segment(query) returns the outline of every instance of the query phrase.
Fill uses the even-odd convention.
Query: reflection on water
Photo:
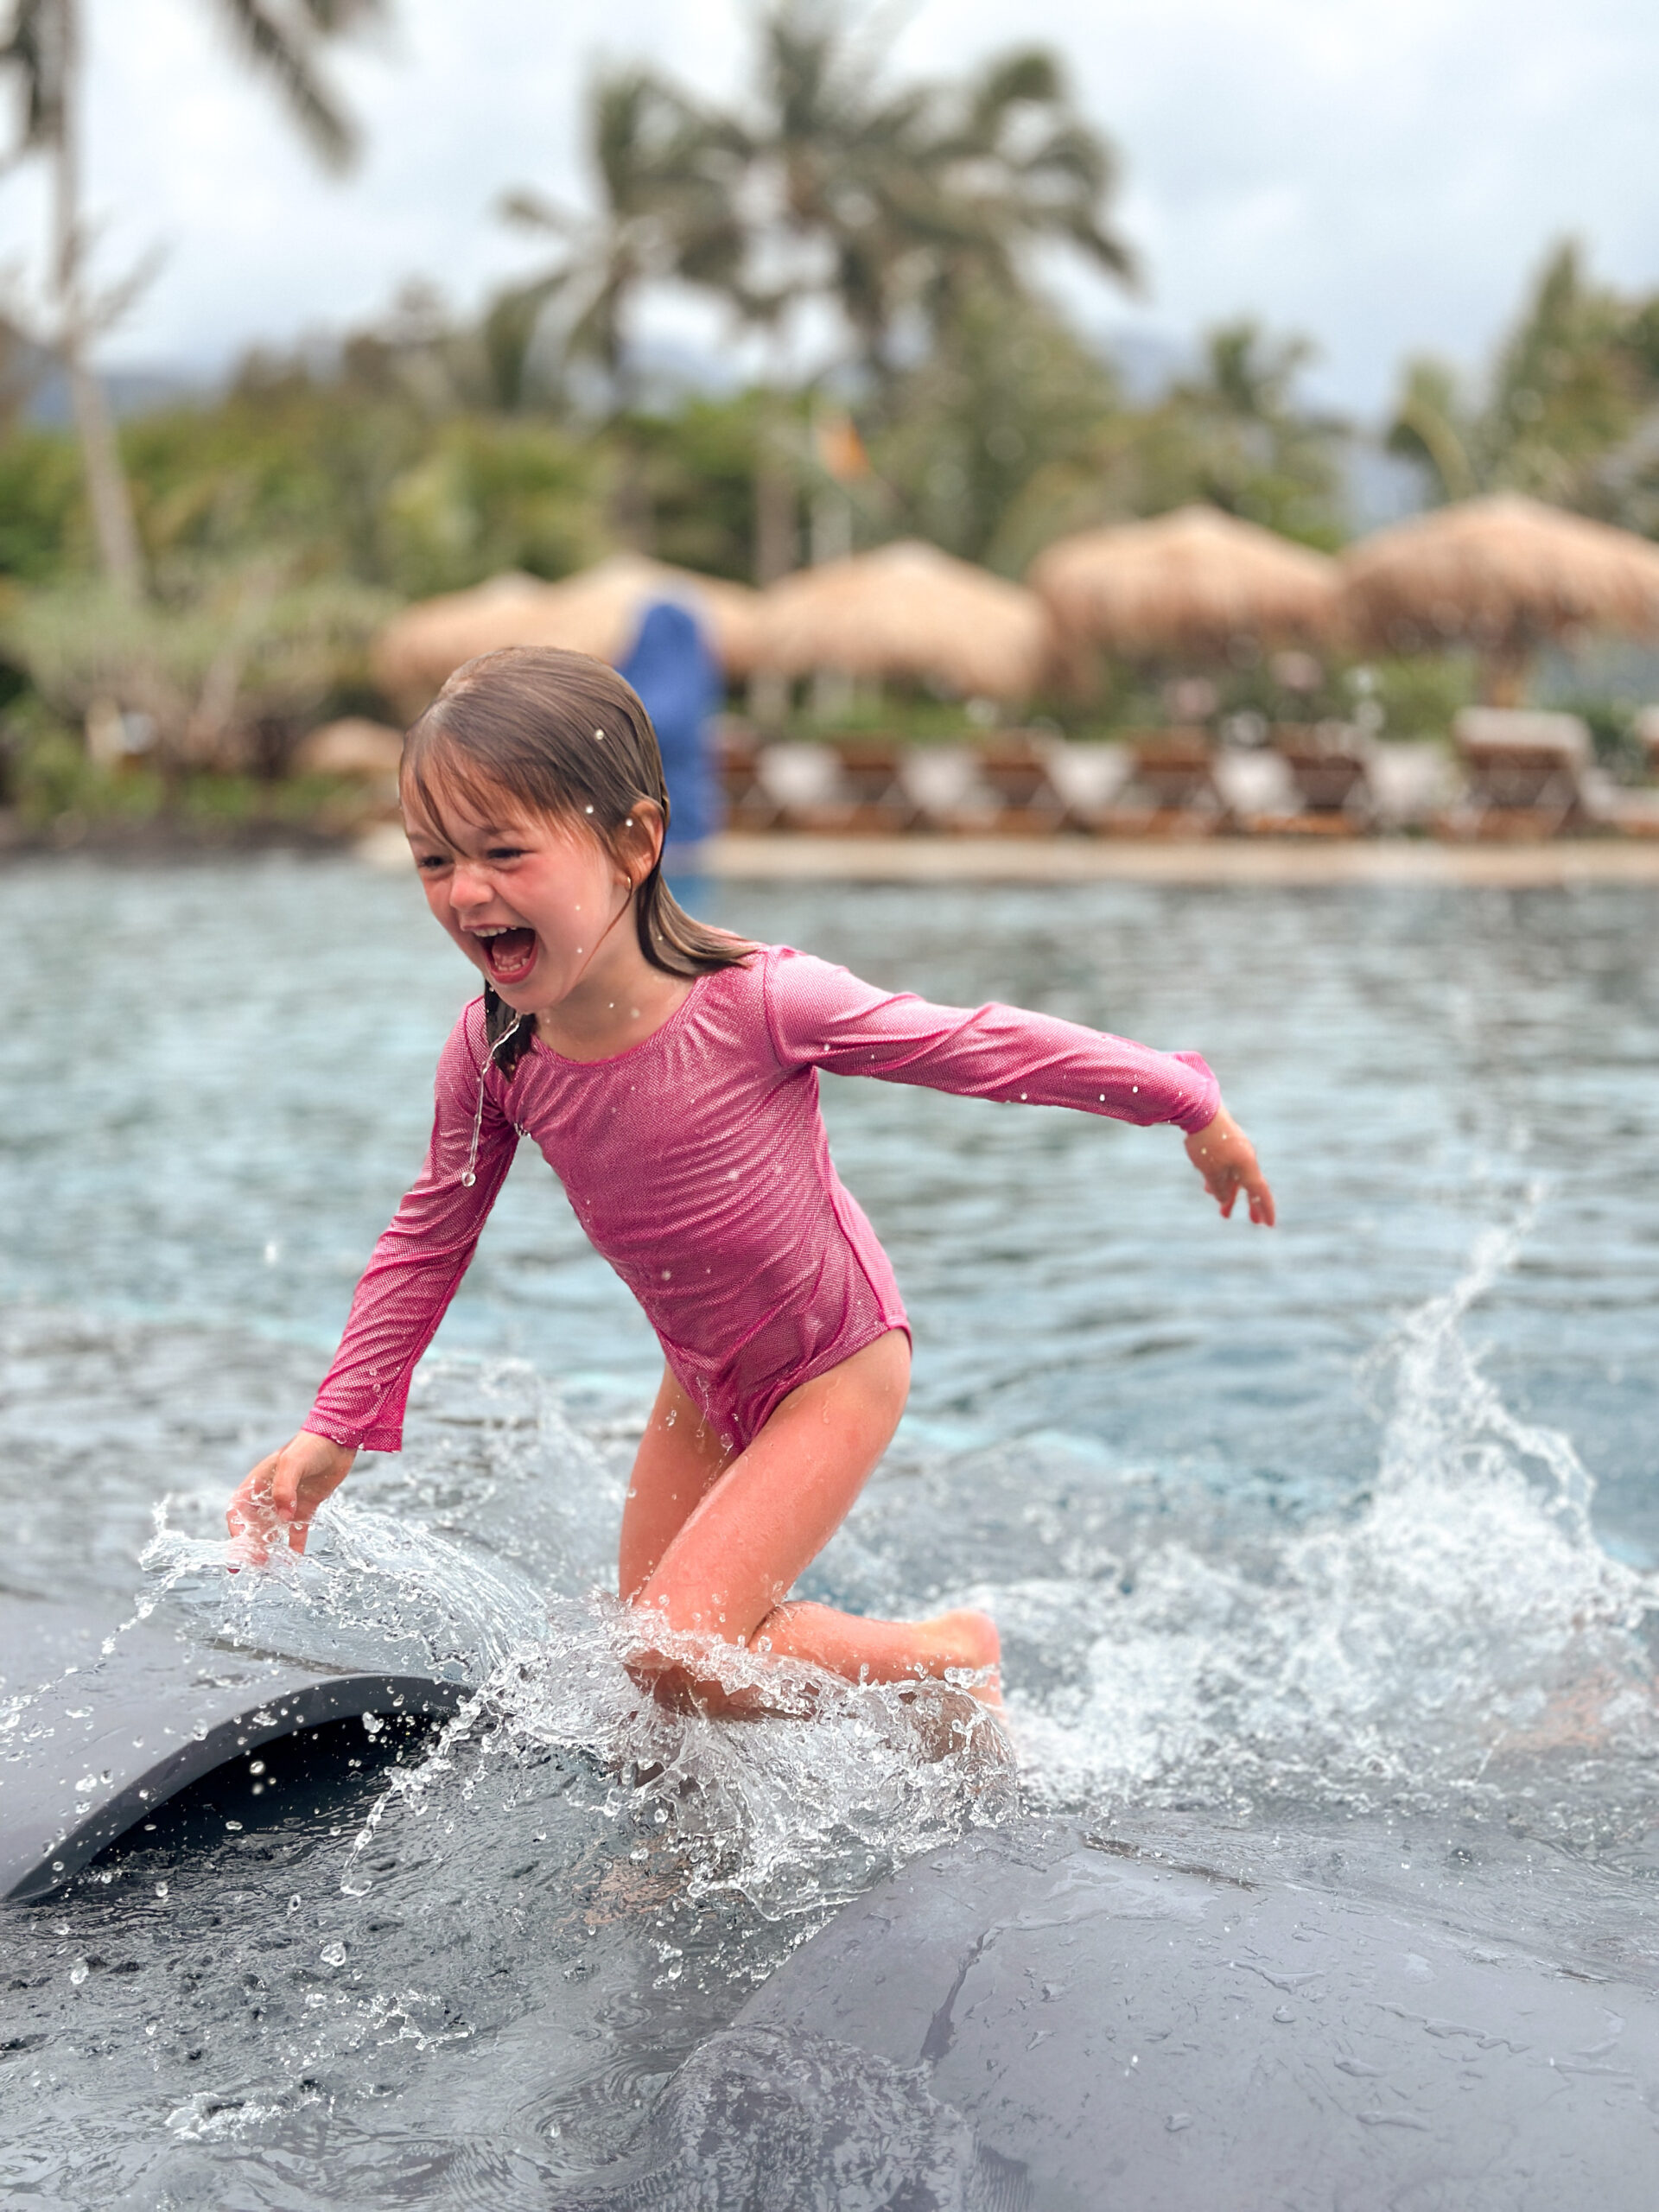
[[[641,1710],[602,1603],[625,1469],[653,1376],[651,1341],[537,1162],[521,1162],[416,1397],[406,1453],[364,1462],[305,1561],[227,1580],[215,1521],[228,1487],[302,1413],[363,1256],[423,1143],[431,1062],[466,983],[407,887],[329,861],[161,873],[40,866],[0,879],[14,961],[0,1038],[4,1587],[151,1600],[264,1647],[491,1675],[428,1759],[202,1849],[161,1834],[5,1927],[18,1970],[0,2024],[8,2182],[24,2204],[549,2204],[627,2144],[676,2068],[830,1908],[918,1847],[1007,1808],[1007,1781],[969,1742],[937,1750],[893,1700],[849,1689],[824,1721],[717,1726]],[[1167,1824],[1262,1865],[1338,1827],[1349,1877],[1415,1895],[1423,1866],[1484,1869],[1460,1910],[1659,1981],[1655,1720],[1647,1633],[1659,1594],[1650,1322],[1659,1284],[1655,903],[1647,894],[1192,893],[1101,889],[728,893],[731,920],[949,1000],[1003,995],[1209,1054],[1269,1160],[1285,1225],[1270,1238],[1217,1224],[1170,1138],[856,1083],[825,1085],[836,1156],[892,1249],[918,1329],[913,1411],[858,1511],[810,1578],[812,1594],[887,1612],[982,1601],[1003,1625],[1025,1802]]]

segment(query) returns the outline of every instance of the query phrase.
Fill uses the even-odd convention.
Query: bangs
[[[563,817],[575,812],[573,802],[556,778],[545,771],[535,779],[548,788],[533,792],[512,788],[502,775],[495,774],[440,722],[424,721],[410,733],[399,772],[400,793],[414,797],[424,822],[452,849],[458,843],[449,818],[449,810],[469,811],[479,822],[497,824],[537,811]]]

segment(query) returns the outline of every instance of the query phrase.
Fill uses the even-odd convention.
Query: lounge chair
[[[1467,780],[1462,799],[1439,817],[1436,827],[1450,836],[1547,836],[1585,826],[1592,817],[1584,785],[1592,753],[1588,728],[1573,715],[1471,707],[1460,711],[1453,721],[1454,745]]]
[[[845,736],[827,740],[839,762],[842,789],[854,814],[848,826],[856,831],[873,834],[893,833],[912,828],[918,818],[917,807],[904,788],[899,768],[906,749],[889,736]]]
[[[1649,779],[1647,785],[1619,786],[1608,779],[1598,791],[1592,784],[1590,801],[1597,819],[1605,826],[1622,835],[1648,837],[1659,836],[1659,705],[1643,708],[1634,718],[1633,734],[1645,752]]]
[[[1045,836],[1058,830],[1066,814],[1066,802],[1054,779],[1052,763],[1063,741],[1043,732],[1013,730],[995,734],[977,748],[980,779],[996,798],[1000,810],[997,827],[1005,833]]]
[[[779,819],[779,804],[760,779],[758,766],[761,747],[753,727],[729,717],[716,724],[714,741],[728,826],[739,830],[762,830],[773,827]]]
[[[771,815],[763,826],[800,831],[844,831],[853,826],[853,804],[842,778],[839,757],[830,747],[820,743],[784,741],[764,746],[757,751],[754,762],[754,784]]]
[[[1371,777],[1373,747],[1365,732],[1350,724],[1324,721],[1311,726],[1282,725],[1273,730],[1273,748],[1288,772],[1299,801],[1300,816],[1294,826],[1325,833],[1354,833],[1370,828],[1378,811]]]
[[[1284,760],[1271,746],[1222,749],[1216,757],[1213,771],[1218,790],[1233,823],[1250,834],[1277,834],[1297,830],[1306,825],[1298,789]]]
[[[1151,836],[1208,835],[1228,823],[1231,815],[1215,774],[1215,760],[1207,734],[1202,728],[1176,728],[1136,734],[1127,741],[1132,757],[1132,774],[1119,803],[1103,813],[1099,826],[1113,834]]]
[[[897,775],[904,794],[914,809],[918,829],[957,834],[987,833],[997,829],[1002,810],[999,797],[982,776],[980,749],[974,745],[927,744],[908,746],[900,755]]]
[[[1368,771],[1378,827],[1396,830],[1422,830],[1432,825],[1440,813],[1456,803],[1462,784],[1457,767],[1445,748],[1433,740],[1417,739],[1375,741]]]
[[[1073,742],[1055,739],[1048,741],[1045,757],[1048,780],[1063,810],[1058,827],[1075,829],[1088,834],[1110,834],[1117,804],[1134,772],[1135,759],[1129,746],[1116,742]]]

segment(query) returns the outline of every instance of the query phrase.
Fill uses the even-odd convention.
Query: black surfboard
[[[848,1908],[784,1964],[725,2031],[703,2044],[668,2087],[632,2154],[556,2198],[563,2212],[716,2201],[696,2194],[715,2159],[725,2202],[879,2202],[1029,2212],[1650,2212],[1659,2170],[1659,1995],[1650,1985],[1530,1950],[1482,1923],[1481,1884],[1414,1902],[1355,1886],[1236,1870],[1219,1834],[1173,1853],[1109,1831],[1027,1820],[968,1838],[912,1865]]]
[[[10,1598],[0,1602],[0,1897],[25,1899],[47,1894],[178,1793],[233,1761],[249,1759],[262,1745],[362,1715],[435,1716],[455,1709],[467,1686],[424,1677],[340,1668],[205,1644],[155,1619],[130,1625],[87,1610]]]

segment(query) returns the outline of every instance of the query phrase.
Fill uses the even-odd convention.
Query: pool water
[[[521,1158],[416,1389],[405,1453],[362,1463],[302,1568],[226,1580],[216,1528],[225,1495],[302,1416],[365,1255],[425,1145],[432,1062],[470,984],[408,881],[338,860],[273,858],[151,869],[29,861],[0,874],[0,1590],[163,1613],[291,1650],[493,1672],[484,1696],[420,1757],[368,1755],[321,1799],[275,1821],[165,1821],[57,1897],[0,1922],[0,2181],[21,2207],[585,2204],[678,2066],[835,1908],[921,1847],[1025,1805],[1173,1822],[1262,1860],[1319,1834],[1408,1892],[1429,1865],[1471,1866],[1470,1908],[1566,1955],[1659,1982],[1659,1738],[1649,1635],[1659,1599],[1659,1402],[1651,1345],[1659,1280],[1659,900],[1649,891],[728,887],[720,918],[953,1003],[1003,998],[1208,1056],[1274,1178],[1281,1228],[1219,1223],[1172,1134],[826,1078],[836,1158],[893,1255],[917,1333],[912,1410],[863,1501],[804,1585],[812,1595],[888,1614],[980,1602],[1003,1629],[1018,1781],[975,1752],[929,1761],[891,1700],[849,1690],[824,1720],[720,1727],[639,1713],[604,1596],[628,1457],[658,1370],[652,1338],[536,1156]]]

